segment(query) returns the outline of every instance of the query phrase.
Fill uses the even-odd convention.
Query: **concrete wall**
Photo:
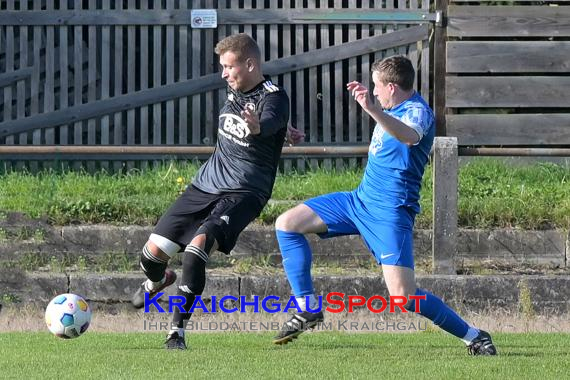
[[[0,262],[18,260],[22,255],[31,253],[59,257],[66,255],[86,257],[108,253],[122,253],[137,257],[153,228],[136,226],[120,227],[104,225],[91,225],[54,227],[47,225],[28,226],[25,234],[20,231],[23,227],[0,226],[13,236],[33,234],[37,235],[23,240],[0,239]],[[544,231],[529,231],[509,229],[491,230],[471,230],[463,229],[458,232],[458,253],[455,257],[456,267],[484,262],[508,265],[543,265],[560,268],[570,266],[570,239],[567,231],[548,230]],[[313,249],[314,259],[323,261],[344,263],[370,260],[370,255],[359,236],[348,236],[322,240],[315,236],[310,236],[309,240]],[[280,257],[277,243],[272,227],[254,225],[249,227],[242,233],[233,253],[236,257],[253,257],[268,256],[280,263]],[[415,230],[414,236],[416,262],[431,261],[432,255],[432,230]]]

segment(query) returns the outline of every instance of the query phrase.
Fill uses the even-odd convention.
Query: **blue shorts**
[[[327,238],[345,235],[361,235],[365,243],[376,259],[379,264],[393,265],[414,268],[413,249],[413,229],[415,214],[412,210],[405,207],[386,208],[380,207],[371,207],[362,203],[355,191],[350,192],[340,192],[332,193],[310,199],[304,202],[309,207],[324,221],[328,228],[328,232],[319,234],[320,238]]]

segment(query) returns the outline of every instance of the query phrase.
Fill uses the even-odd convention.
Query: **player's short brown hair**
[[[215,54],[221,55],[229,51],[235,54],[238,61],[242,62],[249,58],[253,58],[259,62],[261,58],[260,50],[255,40],[245,33],[232,35],[227,37],[218,42],[215,48]]]
[[[405,91],[410,91],[413,87],[415,76],[415,71],[411,62],[407,57],[399,55],[385,58],[377,61],[372,64],[371,69],[372,72],[376,71],[380,74],[379,79],[385,85],[389,83],[393,83],[396,84]]]

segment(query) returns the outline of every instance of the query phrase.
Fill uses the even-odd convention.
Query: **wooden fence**
[[[446,0],[438,4],[446,15],[444,27],[436,28],[435,47],[437,53],[435,65],[435,104],[439,136],[450,136],[436,141],[434,164],[434,233],[433,246],[435,271],[441,273],[455,273],[454,257],[457,250],[457,217],[458,155],[471,155],[570,156],[570,103],[566,96],[570,83],[570,1],[543,2],[519,1],[515,3],[503,2],[482,2],[477,5],[464,0]]]
[[[429,100],[430,55],[428,37],[436,15],[429,12],[429,0],[350,0],[338,1],[318,0],[242,1],[210,0],[122,0],[49,1],[5,0],[0,13],[0,143],[5,145],[0,157],[7,168],[30,166],[32,170],[53,166],[53,160],[74,160],[73,168],[85,165],[90,170],[101,168],[113,171],[126,167],[145,166],[150,158],[157,160],[174,156],[157,153],[125,156],[105,154],[93,155],[81,150],[81,146],[154,147],[182,146],[192,153],[192,147],[211,146],[216,142],[217,112],[225,96],[225,84],[220,78],[217,56],[213,52],[216,41],[236,32],[247,32],[258,41],[265,61],[264,70],[288,90],[291,100],[291,123],[307,133],[307,143],[312,146],[367,145],[373,126],[372,122],[346,94],[345,83],[355,79],[370,85],[370,65],[374,60],[396,53],[409,55],[417,69],[417,88]],[[286,159],[285,168],[322,164],[326,166],[357,165],[361,158],[311,158],[297,154],[297,159]],[[190,27],[192,12],[198,9],[216,9],[218,27],[209,29]],[[25,154],[15,148],[23,146],[65,146],[78,147],[70,153],[34,153],[33,148]]]

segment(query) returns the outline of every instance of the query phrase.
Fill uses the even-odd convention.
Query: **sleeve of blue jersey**
[[[415,145],[419,144],[424,135],[425,135],[430,124],[429,119],[429,113],[424,109],[420,107],[415,107],[408,109],[401,119],[402,122],[407,125],[411,128],[417,133],[419,138],[417,143]]]

